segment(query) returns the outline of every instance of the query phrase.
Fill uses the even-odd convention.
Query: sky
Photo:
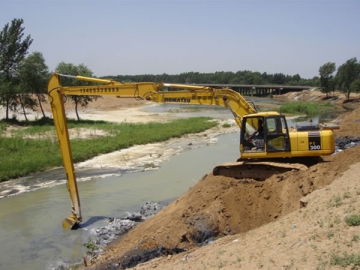
[[[326,63],[334,62],[337,68],[355,56],[360,61],[360,0],[236,0],[60,0],[0,0],[0,30],[14,19],[23,19],[24,35],[30,35],[33,41],[28,53],[41,52],[50,71],[54,71],[59,62],[71,63],[75,65],[84,64],[98,77],[110,75],[177,74],[188,72],[213,73],[219,71],[230,71],[234,72],[247,70],[260,73],[294,75],[298,74],[303,78],[312,78],[319,75],[319,67]]]

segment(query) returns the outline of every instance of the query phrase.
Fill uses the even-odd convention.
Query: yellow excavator
[[[120,98],[132,98],[167,104],[190,104],[225,107],[229,109],[240,129],[240,158],[236,161],[216,166],[213,171],[213,175],[222,175],[237,178],[249,178],[263,180],[275,173],[293,169],[303,170],[307,168],[302,164],[301,160],[335,153],[335,140],[333,131],[329,129],[319,129],[317,125],[302,125],[289,129],[285,117],[277,112],[258,112],[255,105],[250,103],[236,91],[224,88],[219,89],[210,87],[182,84],[171,84],[147,82],[133,83],[122,83],[112,80],[103,79],[54,73],[48,84],[48,93],[53,115],[54,123],[58,138],[62,155],[64,167],[67,178],[67,185],[72,204],[72,214],[63,221],[63,229],[71,229],[82,221],[80,202],[67,125],[67,121],[64,106],[64,96],[69,95],[112,96]],[[65,77],[93,83],[93,85],[73,86],[61,86],[60,77]],[[295,160],[300,162],[289,162],[289,160]]]

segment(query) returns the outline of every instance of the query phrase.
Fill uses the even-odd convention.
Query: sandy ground
[[[186,193],[153,217],[140,224],[126,235],[110,244],[97,260],[90,263],[89,269],[120,269],[126,265],[131,266],[131,260],[140,258],[145,251],[159,249],[162,256],[135,266],[134,269],[313,269],[354,269],[356,262],[343,259],[348,255],[360,256],[360,232],[358,226],[349,226],[344,219],[353,215],[360,217],[360,186],[359,182],[360,164],[360,150],[359,146],[325,158],[324,161],[311,167],[306,171],[292,171],[279,175],[275,175],[263,182],[258,182],[251,180],[238,180],[222,176],[214,176],[210,172]],[[360,137],[360,108],[344,115],[338,119],[340,130],[336,133],[336,137]],[[116,117],[124,117],[130,122],[129,109],[135,109],[138,105],[125,104]],[[98,107],[89,108],[89,115],[95,117],[105,111]],[[135,117],[134,121],[153,117],[159,120],[159,115],[147,115],[137,110],[142,117]],[[175,249],[186,249],[186,252],[175,254]],[[340,262],[350,262],[345,267],[336,265]],[[106,115],[114,109],[110,107],[106,111]],[[203,239],[209,240],[204,244]]]
[[[297,200],[279,199],[277,207],[280,217],[271,220],[267,217],[275,212],[260,208],[266,207],[270,208],[271,202],[266,202],[260,191],[273,192],[275,191],[267,186],[273,181],[269,181],[265,187],[258,187],[259,196],[251,201],[258,208],[241,215],[242,210],[248,208],[249,202],[239,200],[236,204],[236,210],[229,211],[228,206],[224,209],[226,214],[216,213],[226,220],[226,215],[233,215],[238,212],[247,222],[253,224],[243,232],[223,237],[203,247],[195,247],[184,253],[162,257],[135,267],[135,269],[271,269],[354,269],[351,262],[349,267],[330,265],[335,262],[335,255],[342,257],[347,253],[359,256],[360,244],[358,239],[360,231],[358,227],[350,227],[345,222],[345,217],[352,215],[359,215],[360,203],[360,184],[358,177],[360,170],[360,163],[355,163],[348,167],[346,171],[339,173],[336,179],[330,184],[315,185],[318,189],[304,197],[296,196]],[[283,193],[293,194],[293,190],[303,183],[299,177],[291,180],[288,175],[285,181],[291,181],[294,185],[283,185],[276,196],[287,196]],[[287,211],[283,211],[283,204],[292,202],[297,204]],[[155,239],[165,226],[159,226],[152,235]],[[254,222],[254,215],[269,221],[258,223]],[[244,191],[240,193],[248,197],[253,197],[254,191]],[[236,195],[222,192],[222,196]],[[306,207],[301,208],[300,202],[306,203]],[[178,201],[178,205],[186,198],[182,197]],[[229,181],[229,179],[216,179],[223,181]],[[200,184],[193,189],[201,188]],[[359,152],[359,148],[352,150]],[[108,269],[100,267],[95,269]],[[165,210],[160,214],[165,215]],[[167,209],[168,213],[173,209]],[[169,228],[174,224],[168,224]],[[189,207],[194,205],[189,203]]]

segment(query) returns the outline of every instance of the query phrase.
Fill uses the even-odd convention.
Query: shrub
[[[360,255],[351,254],[347,254],[345,251],[342,256],[335,254],[336,253],[331,254],[331,259],[330,264],[333,265],[339,265],[343,267],[346,267],[352,265],[355,267],[356,266],[360,266]],[[351,268],[354,269],[356,268]]]
[[[347,225],[352,226],[359,226],[360,224],[360,216],[358,215],[350,215],[352,216],[347,216],[345,219],[345,223],[346,221]]]

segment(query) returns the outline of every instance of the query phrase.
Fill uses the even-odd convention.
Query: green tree
[[[38,52],[33,52],[27,57],[22,61],[19,70],[19,77],[20,81],[19,92],[19,97],[25,118],[26,118],[25,108],[33,109],[37,106],[39,106],[41,110],[42,114],[45,119],[46,116],[42,104],[44,102],[46,102],[46,89],[49,76],[48,68],[43,57],[42,53]]]
[[[18,66],[25,57],[32,42],[33,41],[29,35],[23,39],[24,35],[24,27],[22,27],[23,21],[22,19],[13,19],[10,25],[6,24],[0,34],[0,77],[2,81],[2,85],[0,95],[0,104],[6,107],[6,120],[9,120],[9,110],[16,110],[19,103],[17,92],[19,84],[18,73]]]
[[[358,79],[360,79],[360,63],[358,62],[356,57],[348,60],[346,63],[339,66],[336,76],[336,77],[338,84],[339,89],[343,92],[346,93],[347,99],[350,99],[350,94],[352,90],[351,84],[354,82]]]
[[[285,83],[286,76],[282,73],[275,73],[273,76],[272,83],[276,84],[280,84],[281,85]]]
[[[325,92],[327,97],[329,93],[332,89],[333,82],[332,81],[333,75],[331,75],[335,72],[336,68],[336,64],[331,62],[328,62],[320,67],[319,69],[320,81],[321,90],[324,94]]]
[[[353,81],[350,86],[351,92],[356,92],[356,93],[360,92],[360,79],[357,79]]]
[[[293,75],[285,75],[281,73],[271,74],[255,72],[246,70],[244,71],[237,71],[237,73],[220,71],[213,73],[208,73],[190,72],[173,75],[163,74],[159,75],[153,75],[149,74],[145,75],[127,75],[107,76],[103,78],[111,78],[117,81],[126,82],[142,82],[146,81],[155,82],[190,83],[201,84],[255,84],[259,85],[272,84],[280,84],[312,86],[320,86],[319,77],[316,76],[312,79],[307,79],[301,78],[299,74]]]
[[[56,72],[69,75],[73,75],[75,76],[79,75],[87,77],[93,77],[93,73],[89,68],[82,64],[76,66],[70,63],[66,63],[62,62],[57,65],[57,66],[55,70]],[[70,99],[75,105],[75,111],[76,113],[77,119],[79,122],[80,118],[78,112],[78,106],[86,107],[89,103],[97,99],[97,96],[90,96],[75,95],[71,96],[68,96]],[[79,81],[69,78],[63,78],[62,76],[61,80],[61,84],[65,86],[71,86],[86,85],[86,84],[90,85],[91,83],[89,82]]]
[[[292,81],[295,82],[299,82],[301,79],[300,75],[298,74],[292,76]]]
[[[333,93],[333,97],[335,94],[336,87],[338,83],[337,84],[337,80],[336,76],[334,77],[332,77],[329,81],[329,87],[330,91],[334,92]]]

